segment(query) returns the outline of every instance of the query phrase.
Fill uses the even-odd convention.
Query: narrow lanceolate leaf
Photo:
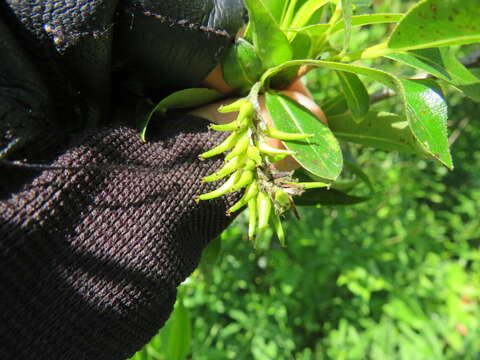
[[[307,24],[315,13],[321,8],[325,5],[331,2],[331,0],[307,0],[296,12],[294,17],[289,27],[294,28],[299,28]]]
[[[261,81],[265,84],[271,76],[287,67],[302,65],[308,65],[329,68],[327,69],[344,71],[366,76],[372,79],[380,82],[392,89],[398,94],[403,106],[403,112],[408,120],[408,123],[418,143],[427,154],[451,169],[453,165],[449,150],[445,124],[444,102],[440,105],[441,99],[440,95],[426,85],[413,82],[416,86],[407,82],[402,81],[392,74],[379,70],[363,66],[353,65],[327,61],[315,60],[300,60],[296,61],[290,61],[275,68],[269,70],[262,75]],[[417,94],[407,96],[407,86],[410,94],[415,93]],[[433,106],[433,109],[427,110],[428,106]]]
[[[365,117],[364,121],[358,124],[350,114],[345,114],[329,117],[329,121],[330,127],[336,137],[342,140],[355,143],[382,150],[391,151],[397,151],[407,153],[413,153],[421,151],[406,120],[398,115],[371,111]]]
[[[386,57],[403,63],[414,68],[432,75],[437,78],[448,82],[455,85],[468,85],[480,82],[480,80],[461,64],[451,51],[447,48],[434,48],[432,49],[427,49],[415,50],[408,52],[399,53],[386,55]]]
[[[403,18],[403,14],[393,13],[380,13],[378,14],[373,14],[352,16],[351,21],[352,27],[371,25],[378,24],[397,23]],[[330,24],[316,24],[314,25],[310,25],[298,28],[292,28],[286,30],[289,32],[294,32],[307,35],[313,37],[317,37],[322,35],[330,28]],[[344,21],[340,21],[335,24],[331,30],[331,34],[344,30],[345,26]]]
[[[145,136],[148,124],[154,113],[158,112],[163,116],[168,109],[185,109],[197,107],[219,99],[223,97],[222,94],[214,90],[203,88],[191,88],[178,91],[166,97],[158,103],[145,120],[140,126],[140,136],[143,141],[145,141]]]
[[[449,149],[447,130],[448,110],[445,100],[436,92],[430,88],[420,83],[408,80],[403,80],[402,83],[404,87],[407,103],[407,112],[412,129],[416,137],[423,140],[423,147],[431,154],[442,161],[448,168],[453,168],[453,164]]]
[[[480,25],[479,18],[480,0],[424,0],[419,3],[410,10],[405,17],[399,24],[390,38],[388,45],[391,49],[409,50],[444,46],[468,44],[480,42]]]
[[[172,360],[183,360],[187,358],[187,356],[190,351],[191,335],[191,325],[190,314],[183,304],[183,296],[179,296],[174,310],[171,316],[161,331],[162,337],[162,349],[165,353],[167,359]]]
[[[351,112],[353,117],[357,123],[360,123],[368,112],[369,111],[370,99],[368,92],[364,85],[357,75],[352,73],[347,72],[337,71],[338,76],[349,108]]]
[[[263,2],[266,0],[245,0],[245,4],[248,10],[252,32],[253,42],[265,69],[275,66],[292,59],[292,49],[287,38],[281,30],[268,9]]]
[[[343,17],[344,27],[344,34],[345,32],[344,41],[344,47],[343,52],[347,52],[349,48],[351,37],[352,23],[353,9],[352,4],[352,0],[341,0],[342,2]]]
[[[313,134],[315,135],[304,140],[292,141],[284,141],[285,146],[289,149],[297,153],[294,157],[299,163],[304,168],[315,175],[325,179],[333,180],[337,178],[342,170],[343,162],[341,150],[335,137],[327,126],[320,121],[305,108],[289,98],[283,95],[275,93],[266,93],[266,105],[276,128],[285,132],[296,133]]]

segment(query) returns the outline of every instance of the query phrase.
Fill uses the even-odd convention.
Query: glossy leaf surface
[[[479,18],[480,0],[423,0],[411,9],[397,27],[391,37],[388,44],[390,48],[406,50],[475,43],[480,41],[480,25]]]
[[[262,81],[266,81],[269,77],[289,66],[296,66],[300,64],[324,67],[333,70],[337,70],[351,72],[359,75],[363,75],[382,83],[396,92],[400,98],[404,109],[403,111],[409,122],[409,125],[418,143],[424,150],[429,155],[449,168],[453,168],[451,156],[449,151],[445,117],[447,112],[444,111],[445,103],[437,93],[425,85],[419,84],[413,85],[402,81],[392,74],[379,70],[362,66],[327,61],[315,60],[300,60],[298,61],[290,61],[280,66],[266,72],[262,77]],[[434,110],[427,109],[430,106],[434,106]],[[406,93],[408,90],[409,93],[408,98]]]
[[[435,91],[421,83],[403,79],[402,83],[404,87],[407,103],[407,114],[413,131],[417,139],[422,139],[424,148],[436,158],[437,158],[449,168],[453,168],[453,164],[449,149],[447,130],[448,110],[445,100]]]
[[[370,104],[370,98],[366,88],[362,82],[356,74],[347,72],[337,71],[338,77],[349,108],[351,112],[353,117],[358,123],[362,121],[366,114],[368,113]]]
[[[335,137],[327,126],[320,121],[305,108],[289,98],[283,95],[275,93],[266,93],[266,105],[274,123],[275,127],[282,131],[293,133],[315,134],[313,137],[300,141],[285,141],[284,143],[287,148],[299,154],[294,156],[301,166],[315,175],[325,179],[333,180],[337,178],[342,170],[343,162],[341,150]]]

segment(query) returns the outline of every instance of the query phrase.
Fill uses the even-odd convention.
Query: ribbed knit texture
[[[198,160],[198,155],[220,141],[223,135],[209,131],[204,120],[187,116],[181,116],[150,132],[153,140],[142,144],[136,132],[128,128],[103,129],[79,136],[52,165],[63,166],[69,169],[43,171],[30,183],[0,203],[0,359],[71,360],[120,360],[129,357],[151,338],[163,324],[169,315],[175,300],[176,286],[186,278],[198,264],[202,249],[230,223],[225,211],[237,196],[196,203],[195,197],[214,188],[220,184],[202,184],[200,179],[222,165],[221,157],[203,162]],[[0,177],[8,176],[16,168],[0,168]]]

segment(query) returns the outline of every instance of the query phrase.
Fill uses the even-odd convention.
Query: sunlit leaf
[[[442,98],[436,92],[425,85],[415,82],[416,87],[408,82],[402,81],[392,74],[379,70],[362,66],[327,61],[315,60],[298,60],[285,63],[264,73],[262,77],[263,84],[272,76],[276,73],[283,70],[287,67],[296,66],[300,64],[323,67],[333,70],[337,70],[351,72],[359,75],[363,75],[382,83],[396,92],[401,100],[403,105],[403,111],[409,122],[409,125],[417,141],[426,153],[446,166],[451,169],[453,165],[448,145],[448,141],[446,129],[446,112],[443,110],[446,105]],[[411,95],[416,92],[417,99]],[[406,95],[408,85],[409,96]],[[432,110],[429,106],[433,106]]]
[[[480,0],[425,0],[412,7],[405,17],[396,28],[389,41],[388,46],[392,49],[410,50],[443,46],[458,45],[475,43],[480,41],[480,22],[478,21],[480,5]]]
[[[282,131],[294,133],[314,134],[313,137],[300,141],[285,141],[284,143],[287,148],[298,153],[294,157],[300,164],[304,168],[315,175],[325,179],[336,179],[342,170],[343,161],[340,147],[336,139],[333,135],[328,127],[319,120],[305,108],[289,98],[283,95],[275,93],[267,93],[266,98],[266,105],[274,123],[275,127]]]
[[[265,5],[263,0],[245,0],[245,4],[248,10],[252,32],[253,41],[258,55],[262,61],[264,68],[269,68],[275,66],[292,59],[292,50],[288,40],[277,24],[272,15]]]

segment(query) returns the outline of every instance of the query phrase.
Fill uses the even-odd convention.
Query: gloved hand
[[[0,5],[0,140],[4,159],[46,163],[49,167],[42,171],[0,164],[0,359],[123,359],[132,355],[156,333],[171,312],[177,285],[187,277],[198,263],[202,250],[210,239],[218,235],[231,221],[224,213],[236,196],[195,203],[195,196],[216,188],[218,184],[203,184],[198,180],[217,169],[223,163],[221,158],[200,162],[197,155],[219,142],[224,135],[209,131],[206,120],[188,115],[172,115],[161,121],[152,121],[148,144],[141,143],[135,130],[128,126],[120,126],[114,109],[123,106],[121,112],[143,117],[148,110],[147,91],[160,93],[165,89],[161,76],[149,85],[140,74],[143,70],[127,65],[146,66],[141,59],[161,59],[164,53],[147,45],[144,54],[134,61],[127,54],[127,49],[112,49],[117,40],[129,36],[124,20],[126,14],[157,13],[156,2],[123,2],[119,5],[112,1],[50,1],[36,2],[7,0]],[[191,16],[191,23],[211,26],[221,32],[234,30],[216,26],[224,22],[208,22],[212,10],[221,15],[221,5],[238,1],[184,1],[179,20]],[[204,47],[219,50],[216,35],[202,37]],[[215,64],[213,60],[210,65],[194,71],[200,80]],[[180,2],[158,1],[166,9]],[[194,26],[192,32],[206,30]],[[199,38],[182,37],[183,41]],[[173,10],[166,15],[176,17]]]

